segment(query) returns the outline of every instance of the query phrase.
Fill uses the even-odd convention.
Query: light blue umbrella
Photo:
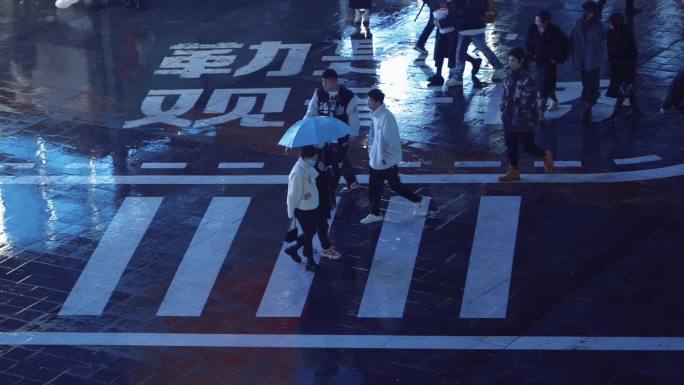
[[[325,143],[348,135],[351,129],[348,125],[338,119],[326,116],[315,116],[317,117],[306,118],[297,122],[289,128],[281,138],[278,144],[290,148],[303,147],[309,145],[323,146]]]

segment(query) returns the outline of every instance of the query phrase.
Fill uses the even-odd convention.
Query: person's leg
[[[327,217],[330,216],[319,210],[317,218],[317,223],[316,232],[320,241],[321,246],[324,250],[329,249],[332,245],[328,235],[329,231],[329,226]]]
[[[382,193],[384,181],[383,176],[381,171],[375,170],[369,167],[369,198],[371,209],[371,214],[378,216],[380,215],[380,209]]]
[[[555,63],[548,64],[549,79],[549,86],[548,84],[549,92],[549,96],[551,100],[555,102],[557,108],[558,99],[556,94],[557,82],[557,64]]]
[[[462,82],[465,68],[466,57],[469,44],[470,44],[470,39],[467,37],[459,34],[456,44],[457,48],[456,55],[456,62],[454,68],[450,72],[450,76],[456,80]]]
[[[525,132],[519,134],[519,139],[522,143],[523,148],[527,153],[536,157],[543,158],[547,153],[535,143],[535,132]]]
[[[312,261],[313,255],[313,238],[316,234],[316,229],[317,225],[316,220],[316,210],[303,210],[295,209],[295,215],[303,234],[303,255]]]
[[[506,132],[505,135],[506,153],[509,163],[510,167],[514,169],[519,169],[519,157],[518,140],[519,138],[518,133]]]
[[[432,13],[428,8],[429,15],[429,19],[418,39],[415,46],[419,48],[425,49],[425,45],[429,37],[435,29],[434,20]]]
[[[480,52],[482,52],[485,57],[495,70],[499,70],[505,68],[501,61],[491,49],[487,44],[484,33],[476,35],[469,36],[470,40]]]
[[[410,189],[405,184],[401,183],[399,175],[397,166],[394,166],[388,169],[383,170],[384,178],[388,183],[391,189],[399,195],[414,203],[421,202],[422,198],[417,194]]]
[[[549,69],[546,63],[537,63],[536,67],[537,69],[537,82],[539,93],[539,108],[542,115],[547,110],[546,106],[548,99],[550,93],[548,89],[549,87],[548,82],[549,78],[548,73]]]
[[[337,152],[338,166],[340,162],[342,165],[340,171],[341,175],[344,176],[347,186],[351,186],[353,183],[357,183],[356,175],[355,174],[354,169],[347,155],[349,143],[349,137],[348,135],[343,138],[338,139]],[[339,183],[339,178],[337,182]]]

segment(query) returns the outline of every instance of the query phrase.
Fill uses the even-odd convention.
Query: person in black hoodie
[[[617,99],[613,112],[607,120],[614,122],[618,116],[626,97],[630,100],[631,107],[628,116],[638,117],[640,113],[637,103],[635,93],[636,68],[638,53],[633,31],[626,22],[622,14],[617,12],[612,14],[609,19],[610,23],[610,28],[607,34],[607,51],[609,60],[611,81],[606,96]]]
[[[662,104],[660,112],[664,113],[669,110],[673,107],[677,108],[684,117],[684,69],[681,69],[669,87],[667,95]]]
[[[557,81],[557,65],[566,61],[569,53],[569,42],[568,38],[559,27],[550,22],[551,18],[549,11],[542,9],[537,12],[534,24],[530,25],[528,29],[526,41],[527,51],[530,60],[536,64],[537,70],[537,80],[539,92],[539,97],[540,119],[544,120],[544,114],[547,109],[553,111],[558,109],[558,100],[555,92]],[[552,99],[551,105],[547,107],[548,98]]]

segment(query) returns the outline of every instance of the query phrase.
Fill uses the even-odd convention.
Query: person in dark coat
[[[332,244],[328,236],[329,228],[328,220],[331,220],[331,212],[332,208],[336,207],[336,202],[334,192],[330,187],[330,173],[327,159],[332,156],[327,146],[321,149],[317,149],[317,156],[315,165],[318,175],[315,180],[316,189],[318,192],[319,202],[317,210],[316,223],[316,232],[323,250],[321,254],[324,257],[335,260],[341,257]],[[304,234],[300,234],[295,244],[285,249],[286,254],[296,261],[298,257],[298,250],[305,245],[305,241]]]
[[[679,71],[679,72],[672,82],[669,88],[666,96],[661,105],[661,113],[664,113],[669,110],[673,107],[677,108],[684,117],[684,69]]]
[[[580,72],[582,81],[582,89],[581,104],[584,110],[582,118],[583,124],[587,125],[591,124],[592,109],[600,95],[600,72],[605,54],[605,32],[601,20],[602,7],[594,1],[586,1],[582,7],[584,11],[582,18],[578,20],[573,28],[570,37],[571,47],[571,64],[573,69]]]
[[[423,0],[424,4],[422,5],[428,7],[429,19],[413,48],[415,50],[419,52],[424,55],[428,55],[428,51],[425,49],[425,45],[430,35],[431,35],[435,28],[434,18],[432,13],[433,11],[433,0]]]
[[[540,119],[544,120],[544,114],[547,109],[547,102],[551,99],[551,105],[548,110],[554,111],[558,109],[558,99],[555,92],[557,81],[557,65],[566,61],[569,51],[569,43],[568,38],[559,27],[550,22],[551,18],[549,11],[542,9],[537,12],[534,24],[530,25],[527,34],[526,43],[528,56],[530,61],[535,63],[537,68],[537,80],[539,92]]]
[[[372,6],[371,0],[349,0],[349,8],[354,10],[355,14],[354,21],[355,24],[359,24],[362,22],[367,25],[369,24],[369,11]]]
[[[511,70],[504,82],[504,90],[500,109],[502,113],[502,120],[507,150],[507,155],[510,165],[507,173],[498,179],[502,182],[520,180],[519,159],[519,145],[522,144],[523,149],[531,155],[542,158],[546,172],[552,172],[554,165],[552,151],[544,150],[535,144],[534,136],[538,121],[537,90],[534,79],[529,72],[527,59],[525,50],[521,47],[516,47],[509,54],[508,60]]]
[[[638,55],[638,52],[633,32],[626,23],[622,14],[617,12],[610,15],[610,28],[607,34],[607,50],[609,62],[610,74],[610,84],[606,96],[617,99],[612,115],[607,119],[613,121],[618,117],[625,98],[630,100],[631,108],[627,115],[637,117],[640,113],[637,103],[635,93],[636,68]]]
[[[436,74],[428,79],[428,86],[442,86],[445,81],[442,75],[443,63],[446,58],[448,61],[448,68],[453,69],[456,63],[456,52],[458,37],[458,32],[455,27],[455,17],[456,13],[455,2],[450,0],[441,1],[440,7],[434,10],[432,13],[435,25],[438,30],[435,43],[433,56],[435,61]],[[478,58],[476,59],[466,53],[466,60],[472,64],[473,68],[471,75],[475,76],[479,70],[482,60]]]

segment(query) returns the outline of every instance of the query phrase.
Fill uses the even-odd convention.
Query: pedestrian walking
[[[536,157],[542,158],[546,172],[552,172],[554,165],[552,151],[544,150],[535,144],[535,131],[538,121],[537,90],[534,80],[529,72],[527,59],[525,51],[522,47],[516,47],[509,53],[508,62],[511,70],[504,83],[504,90],[500,109],[502,113],[502,119],[509,166],[507,173],[498,179],[502,182],[520,180],[519,159],[519,144],[528,153]]]
[[[315,180],[316,189],[318,193],[319,201],[316,226],[316,232],[323,250],[321,254],[324,257],[335,260],[339,259],[341,256],[333,246],[328,236],[329,230],[329,225],[328,221],[331,217],[331,210],[336,206],[336,202],[334,192],[330,189],[329,175],[325,159],[325,153],[322,148],[317,150],[317,156],[315,164],[315,168],[318,174]],[[298,256],[298,250],[305,244],[304,235],[300,235],[295,244],[285,249],[285,251],[293,260],[297,260]]]
[[[581,105],[583,109],[582,122],[586,125],[591,124],[592,109],[600,95],[600,71],[605,55],[605,32],[601,22],[601,7],[594,1],[588,1],[583,4],[583,17],[577,21],[571,32],[571,64],[573,69],[579,71],[581,75],[582,87]]]
[[[441,86],[445,83],[442,74],[443,65],[445,58],[448,62],[448,68],[452,71],[456,63],[456,44],[458,40],[458,32],[455,27],[456,10],[454,1],[450,0],[445,0],[441,2],[441,7],[433,11],[433,18],[438,30],[437,37],[435,43],[433,56],[435,61],[436,73],[432,77],[428,78],[428,86]],[[479,70],[482,60],[474,58],[466,53],[466,60],[473,65],[472,76],[475,76]]]
[[[367,25],[369,24],[370,10],[371,6],[372,8],[371,0],[349,0],[349,8],[354,10],[355,15],[354,20],[354,24],[358,24],[362,23]]]
[[[435,6],[432,4],[435,0],[423,0],[423,5],[421,9],[427,5],[428,8],[429,18],[427,23],[423,29],[413,49],[419,52],[423,55],[427,55],[428,51],[426,50],[425,45],[430,35],[431,35],[435,28],[434,18],[433,13]]]
[[[503,77],[504,66],[497,56],[487,44],[485,35],[486,19],[486,14],[489,9],[487,0],[454,0],[456,3],[457,14],[456,21],[456,28],[458,32],[456,60],[456,64],[454,68],[450,73],[450,78],[445,84],[450,87],[458,87],[463,85],[463,76],[469,44],[473,43],[478,50],[482,53],[490,64],[494,68],[494,72],[490,80],[494,82],[502,81]]]
[[[303,233],[302,239],[303,253],[307,259],[306,270],[313,271],[318,267],[313,258],[313,238],[316,234],[319,221],[319,196],[315,181],[319,174],[315,168],[318,152],[316,148],[312,146],[307,146],[302,148],[300,157],[292,168],[288,178],[287,209],[288,218],[292,220],[296,219]],[[301,257],[296,253],[288,253],[295,262],[301,262]]]
[[[422,197],[409,189],[406,185],[401,183],[398,171],[398,165],[402,159],[401,144],[398,126],[394,116],[384,104],[384,94],[378,89],[373,89],[368,94],[368,106],[372,113],[373,128],[369,136],[369,197],[371,212],[361,220],[361,224],[368,224],[384,220],[380,213],[381,198],[385,181],[389,184],[392,190],[415,204],[414,215],[420,215],[425,210],[421,210]]]
[[[677,108],[684,117],[684,69],[681,69],[674,79],[669,87],[667,94],[661,105],[660,113],[664,113],[669,110],[673,107]]]
[[[351,136],[358,136],[360,125],[358,113],[358,99],[351,90],[339,84],[337,72],[331,69],[325,69],[322,75],[322,87],[316,89],[309,103],[305,118],[315,116],[329,116],[339,119],[351,127]],[[337,189],[341,177],[344,176],[347,185],[341,191],[346,192],[354,190],[359,187],[353,166],[347,156],[350,135],[346,136],[326,145],[326,161],[330,167],[331,176],[330,181],[333,192]]]
[[[634,36],[633,30],[628,26],[622,14],[617,12],[612,14],[609,19],[610,23],[610,27],[607,33],[607,49],[610,72],[610,84],[606,96],[617,99],[612,115],[606,120],[614,122],[618,116],[623,105],[625,98],[629,99],[630,103],[630,109],[627,114],[627,116],[637,117],[641,114],[637,104],[635,86],[638,51]]]
[[[557,65],[566,61],[569,54],[569,39],[557,25],[551,23],[551,15],[549,11],[544,8],[538,11],[533,24],[529,26],[526,38],[527,53],[530,61],[535,63],[537,71],[537,82],[539,93],[540,120],[544,120],[544,115],[547,110],[554,111],[558,109],[558,99],[555,91],[557,83]],[[551,102],[550,106],[546,106],[550,98]]]

